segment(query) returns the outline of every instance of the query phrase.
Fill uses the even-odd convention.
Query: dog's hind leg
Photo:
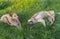
[[[53,15],[52,20],[53,18],[53,23],[55,21],[55,17]]]
[[[49,17],[48,16],[48,20],[51,22],[51,26],[53,23],[53,18]]]
[[[49,11],[49,13],[47,13],[49,17],[48,18],[52,25],[54,23],[51,23],[55,21],[55,16],[54,11]]]
[[[55,19],[55,15],[54,14],[49,17],[51,18],[54,23]]]

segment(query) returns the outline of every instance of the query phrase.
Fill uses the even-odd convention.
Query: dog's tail
[[[60,15],[60,12],[56,12],[54,13]]]
[[[3,21],[1,19],[0,17],[0,21]]]
[[[59,15],[60,15],[60,13],[55,13]]]
[[[1,18],[0,20],[1,22]]]

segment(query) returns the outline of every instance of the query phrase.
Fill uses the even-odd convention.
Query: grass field
[[[17,0],[13,1],[15,0],[10,1],[4,0],[6,1],[2,0],[4,1],[0,0],[0,17],[5,14],[8,13],[13,13],[15,9],[17,14],[18,15],[20,20],[22,24],[22,30],[18,30],[15,26],[11,26],[5,23],[1,22],[0,23],[0,39],[60,39],[60,18],[59,20],[60,16],[60,15],[56,14],[57,13],[60,11],[60,7],[59,3],[60,5],[60,0],[49,0],[51,1],[47,0]],[[49,24],[48,19],[46,19],[47,27],[46,25],[45,29],[41,23],[36,23],[38,24],[32,25],[32,26],[27,24],[27,21],[30,17],[31,19],[31,16],[37,12],[42,11],[43,10],[54,10],[56,15],[55,17],[56,19],[54,20],[56,20],[54,24],[50,26],[50,22]],[[3,5],[4,5],[4,6],[3,7]]]

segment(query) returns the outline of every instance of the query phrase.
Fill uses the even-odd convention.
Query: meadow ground
[[[16,1],[12,2],[12,5],[8,5],[11,3],[9,2],[7,2],[6,5],[5,5],[5,1],[2,1],[0,2],[0,17],[4,14],[8,13],[12,13],[15,9],[17,14],[19,17],[20,22],[21,20],[22,26],[22,30],[18,30],[16,27],[8,25],[8,24],[1,22],[0,23],[0,39],[60,39],[60,18],[59,20],[60,16],[60,15],[56,14],[57,13],[60,11],[60,4],[59,6],[60,2],[59,0],[49,0],[51,1],[45,0],[41,0],[43,1],[37,0],[33,0],[29,1],[27,0],[23,1],[21,0],[21,3],[20,1]],[[53,25],[50,26],[50,22],[49,24],[47,17],[46,20],[46,21],[47,27],[46,25],[45,29],[41,23],[39,23],[32,25],[28,25],[27,21],[30,17],[31,18],[32,15],[39,11],[43,11],[41,10],[54,10],[56,15],[55,17],[55,21]],[[5,6],[2,6],[4,3]],[[2,2],[2,4],[1,6],[1,2]],[[22,4],[22,8],[21,6]],[[23,2],[24,2],[24,3],[23,4]],[[17,3],[17,4],[16,5],[16,3]],[[38,3],[38,4],[37,5],[37,3]]]

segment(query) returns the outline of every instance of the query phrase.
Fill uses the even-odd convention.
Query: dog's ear
[[[16,13],[13,13],[12,17],[18,17]]]
[[[8,14],[11,16],[12,18],[12,14]]]

